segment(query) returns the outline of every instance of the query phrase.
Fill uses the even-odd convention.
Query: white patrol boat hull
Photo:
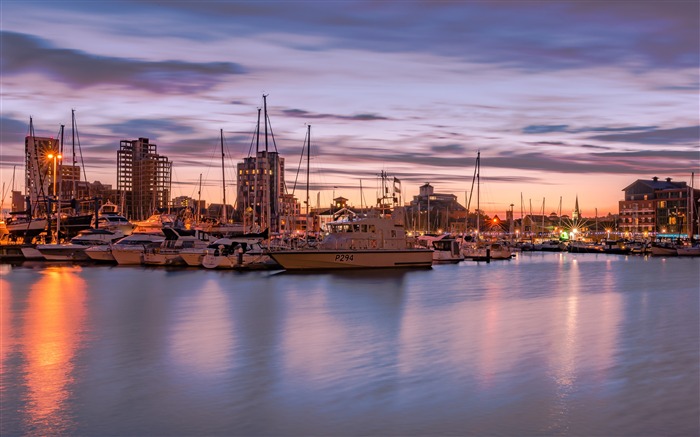
[[[428,249],[401,249],[397,250],[309,250],[287,251],[274,251],[269,253],[272,258],[286,270],[310,270],[343,269],[396,268],[431,268],[433,261],[433,251]]]

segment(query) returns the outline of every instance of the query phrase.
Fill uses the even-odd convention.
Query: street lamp
[[[54,241],[55,245],[59,243],[60,217],[61,213],[60,206],[60,200],[57,196],[57,161],[63,158],[60,153],[49,153],[46,158],[53,160],[53,195],[54,199],[57,203],[56,224],[56,235]]]
[[[54,198],[56,196],[57,172],[57,161],[61,159],[62,159],[62,155],[59,153],[53,154],[55,153],[49,153],[47,156],[48,159],[53,160],[53,194]]]

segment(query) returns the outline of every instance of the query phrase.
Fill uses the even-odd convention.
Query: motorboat
[[[650,250],[652,256],[678,256],[677,245],[670,241],[656,241],[651,243]]]
[[[570,241],[567,247],[568,252],[573,253],[603,253],[603,245],[592,242],[589,242],[577,240],[575,241]]]
[[[547,240],[539,243],[535,243],[533,250],[538,251],[558,252],[567,251],[567,244],[558,240]]]
[[[514,255],[513,250],[508,246],[502,242],[496,241],[490,242],[481,242],[468,245],[462,247],[462,252],[465,258],[475,261],[506,260],[511,259]]]
[[[241,267],[245,264],[249,265],[252,263],[270,264],[272,261],[262,248],[261,242],[269,237],[266,230],[260,233],[251,233],[242,235],[235,237],[228,237],[220,238],[215,240],[205,248],[188,248],[180,250],[180,255],[184,261],[189,266],[203,266],[207,268],[232,268]],[[205,256],[208,260],[204,266],[204,260]]]
[[[162,229],[166,239],[157,247],[150,248],[143,253],[143,264],[150,265],[184,265],[187,263],[182,256],[183,251],[193,252],[204,249],[214,240],[208,233],[197,230],[190,230],[171,228],[166,227]]]
[[[437,235],[429,235],[428,234],[417,237],[417,242],[420,246],[428,248],[433,250],[433,263],[455,263],[465,260],[464,256],[460,248],[460,245],[457,239],[447,234]]]
[[[121,231],[109,231],[105,229],[97,229],[91,228],[89,229],[80,231],[77,236],[72,238],[69,243],[53,244],[40,244],[35,247],[46,260],[55,261],[81,261],[90,260],[90,257],[86,254],[86,250],[93,246],[99,246],[106,245],[125,236]]]
[[[125,237],[131,234],[136,226],[120,213],[117,205],[109,201],[108,201],[100,207],[96,216],[96,221],[94,217],[91,224],[93,228],[104,229],[111,231],[121,231]]]

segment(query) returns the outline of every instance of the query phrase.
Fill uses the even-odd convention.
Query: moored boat
[[[423,235],[417,238],[417,243],[421,246],[433,250],[433,263],[456,263],[465,259],[460,248],[460,245],[457,239],[446,234],[443,234],[438,236],[432,235]]]
[[[95,246],[107,245],[112,242],[125,236],[120,231],[114,232],[102,229],[96,229],[90,228],[79,232],[78,235],[72,238],[69,243],[53,244],[40,244],[35,247],[46,260],[55,261],[82,261],[91,259],[85,251],[89,248]]]
[[[408,245],[404,225],[404,209],[396,206],[391,214],[382,214],[374,209],[363,215],[350,214],[328,224],[329,234],[314,247],[309,247],[292,250],[271,251],[270,256],[286,270],[364,269],[385,268],[431,268],[433,261],[433,250],[423,247],[412,247]]]

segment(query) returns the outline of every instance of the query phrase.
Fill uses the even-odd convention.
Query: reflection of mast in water
[[[73,395],[71,386],[74,381],[74,358],[81,344],[81,332],[86,313],[85,305],[86,291],[85,281],[76,274],[80,268],[60,267],[46,269],[41,279],[32,286],[28,298],[28,307],[24,315],[24,337],[21,341],[27,362],[26,386],[28,401],[26,408],[26,428],[32,430],[30,434],[45,435],[70,434],[74,432],[73,414],[66,404]]]

